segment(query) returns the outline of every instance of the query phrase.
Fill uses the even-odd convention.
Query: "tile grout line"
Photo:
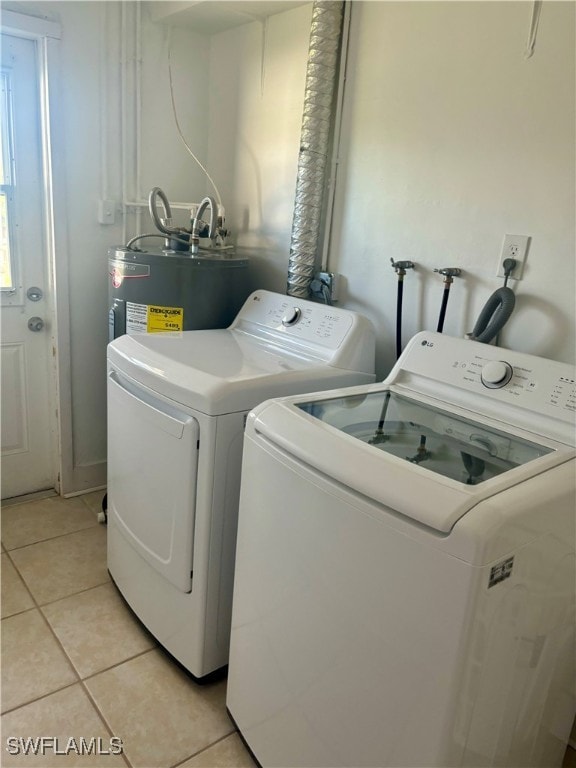
[[[197,757],[215,746],[231,736],[237,733],[237,731],[232,725],[233,730],[229,733],[221,737],[214,742],[201,749],[194,753],[186,757],[182,760],[170,766],[170,768],[178,768],[185,763],[194,757]]]
[[[81,589],[76,592],[71,593],[57,598],[53,600],[49,600],[38,604],[41,609],[50,606],[54,605],[59,602],[76,596],[84,594],[92,590],[97,589],[112,583],[111,579],[108,578],[107,580],[95,585]]]
[[[15,712],[23,708],[47,698],[52,695],[60,692],[77,685],[80,681],[77,680],[66,684],[52,691],[50,691],[28,701],[23,702],[15,706],[2,711],[1,716],[4,717],[4,716]]]
[[[81,680],[79,675],[74,665],[68,655],[65,651],[59,639],[48,621],[34,595],[26,583],[22,575],[8,552],[6,552],[16,571],[17,575],[21,580],[29,594],[34,606],[26,611],[22,611],[15,615],[19,615],[31,611],[36,611],[41,618],[64,655],[66,661],[77,679],[75,682],[64,685],[54,691],[49,692],[27,702],[25,702],[2,713],[3,715],[17,710],[22,707],[40,700],[52,694],[76,684]],[[6,618],[12,618],[12,616]]]
[[[108,584],[113,583],[111,579],[101,583],[44,603],[39,603],[29,587],[10,553],[31,546],[78,533],[96,527],[97,523],[84,528],[44,539],[5,551],[17,574],[18,579],[22,582],[33,603],[31,608],[13,614],[7,618],[31,611],[37,610],[56,642],[77,680],[10,709],[1,714],[7,714],[34,703],[73,686],[79,684],[87,697],[98,718],[111,736],[115,736],[111,725],[98,705],[87,686],[87,682],[101,674],[109,671],[153,651],[164,651],[156,642],[154,646],[103,669],[97,671],[83,678],[73,662],[52,626],[43,609],[58,602],[80,595]],[[174,764],[174,768],[199,755],[222,741],[238,731],[234,727],[231,723],[231,731],[202,749],[189,755],[182,760]],[[124,751],[120,753],[127,768],[133,768],[131,763]],[[84,504],[90,512],[94,512],[83,499]]]
[[[163,657],[167,658],[170,664],[175,664],[167,651],[157,644],[154,648],[147,649],[129,658],[115,664],[107,668],[94,673],[82,679],[80,683],[84,684],[101,674],[109,671],[154,651],[159,652]],[[239,733],[231,721],[230,723],[231,730],[213,742],[212,742],[201,749],[188,755],[181,760],[169,767],[176,768],[192,758],[201,754],[230,736]],[[101,713],[96,702],[91,695],[88,689],[86,689],[88,694],[104,720],[110,729],[111,728],[103,713]],[[132,768],[131,764],[128,761],[128,765]]]
[[[6,553],[16,571],[18,577],[24,585],[33,603],[33,608],[28,609],[29,611],[36,610],[39,614],[48,628],[50,633],[56,642],[77,679],[75,682],[63,686],[36,698],[5,711],[2,715],[15,711],[23,707],[41,700],[53,694],[79,684],[86,695],[97,716],[111,737],[115,735],[111,727],[86,686],[83,679],[42,609],[43,605],[49,605],[56,603],[58,600],[52,601],[42,605],[38,603],[34,595],[26,583],[16,564],[7,551]],[[122,757],[128,768],[132,768],[132,765],[122,751]],[[72,594],[65,597],[70,597],[87,592],[95,586]],[[28,611],[21,611],[17,616]],[[103,584],[111,583],[108,581]],[[59,599],[67,599],[64,597]]]
[[[6,551],[2,553],[7,555],[16,572],[18,577],[23,584],[31,598],[35,606],[41,610],[42,608],[77,595],[83,594],[91,590],[99,588],[113,582],[109,576],[107,580],[89,587],[84,588],[70,594],[59,597],[54,600],[50,600],[41,603],[37,601],[33,594],[24,577],[21,573],[16,563],[10,555],[10,552],[17,551],[15,548],[14,550]],[[31,609],[24,609],[8,616],[2,618],[2,620],[25,612]],[[72,534],[63,534],[67,536]],[[32,544],[25,546],[33,546]],[[17,549],[23,549],[23,547]]]
[[[154,647],[143,650],[121,661],[115,663],[110,666],[91,673],[80,680],[83,682],[90,681],[99,675],[117,668],[128,662],[132,661],[153,651],[161,650],[158,646],[154,646]]]
[[[26,505],[33,505],[39,502],[57,499],[59,504],[63,505],[64,510],[66,502],[72,499],[77,500],[82,504],[83,508],[93,516],[95,522],[73,531],[68,531],[65,533],[47,537],[33,542],[14,547],[9,550],[0,538],[0,542],[5,552],[24,548],[37,543],[41,543],[59,538],[91,528],[101,524],[98,519],[98,512],[93,509],[84,497],[89,494],[81,495],[67,499],[54,492],[50,494],[36,498],[32,498],[24,500],[20,502],[8,503],[5,500],[0,506],[0,513],[2,506],[9,508]]]
[[[83,532],[97,527],[100,523],[96,522],[73,531],[69,531],[65,533],[52,536],[22,545],[7,549],[4,543],[5,553],[10,552],[19,551],[23,549],[50,541],[54,541],[61,538]]]
[[[79,680],[82,688],[99,717],[108,731],[111,737],[116,737],[111,725],[108,721],[104,714],[100,709],[91,693],[85,684],[85,680],[91,679],[87,678]],[[122,750],[121,756],[128,767],[128,768],[132,768],[132,765],[124,751],[124,744],[122,739],[123,752]]]
[[[81,680],[80,676],[75,667],[72,661],[66,652],[63,646],[44,613],[41,605],[37,600],[31,590],[25,582],[24,578],[11,558],[10,558],[19,576],[24,583],[30,595],[34,605],[34,609],[36,609],[47,627],[48,627],[50,633],[55,640],[58,646],[63,653],[67,662],[78,679],[78,681]]]
[[[30,589],[27,584],[8,551],[5,551],[1,554],[5,554],[12,565],[16,573],[17,577],[21,582],[33,603],[33,605],[37,606],[36,601]],[[3,621],[5,617],[6,618],[10,618],[15,615],[20,615],[31,608],[23,610],[2,618]]]

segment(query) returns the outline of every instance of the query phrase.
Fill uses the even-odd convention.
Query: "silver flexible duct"
[[[288,295],[304,298],[309,297],[309,287],[314,275],[323,209],[328,154],[332,124],[334,93],[337,80],[338,60],[341,40],[344,3],[320,0],[313,3],[312,20],[306,81],[294,210],[288,271]]]

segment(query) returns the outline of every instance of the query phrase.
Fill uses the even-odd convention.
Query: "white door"
[[[6,498],[54,487],[56,467],[54,445],[55,415],[51,402],[51,324],[48,314],[50,305],[47,261],[43,230],[43,175],[39,83],[36,44],[31,40],[2,34],[2,97],[1,114],[2,142],[1,240],[0,244],[1,258],[1,497]]]

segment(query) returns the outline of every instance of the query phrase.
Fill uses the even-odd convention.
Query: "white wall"
[[[444,331],[459,336],[470,330],[489,295],[503,283],[495,277],[504,233],[531,235],[532,240],[523,280],[516,285],[517,307],[501,338],[502,345],[548,357],[574,362],[575,231],[574,2],[544,3],[534,57],[524,59],[532,2],[364,2],[354,0],[330,267],[343,275],[341,304],[366,312],[378,330],[378,372],[383,377],[394,361],[396,278],[389,258],[414,260],[419,267],[406,277],[404,300],[404,340],[418,330],[436,327],[443,285],[434,268],[456,266],[465,271],[453,286]],[[233,228],[241,232],[240,240],[270,254],[257,261],[263,286],[284,291],[296,169],[305,57],[309,32],[309,7],[272,17],[264,67],[277,78],[268,80],[261,96],[258,66],[260,25],[254,24],[215,37],[212,46],[211,81],[226,91],[233,106],[226,132],[211,124],[227,162],[222,164]]]
[[[574,2],[544,2],[535,54],[524,60],[532,2],[399,2],[354,0],[330,268],[342,274],[342,305],[363,310],[378,327],[378,374],[383,377],[393,362],[396,277],[389,258],[417,261],[417,272],[406,277],[404,338],[423,328],[435,329],[443,284],[432,268],[459,265],[465,273],[453,286],[444,331],[459,335],[469,331],[486,298],[502,283],[495,276],[502,238],[505,232],[533,237],[523,280],[517,285],[517,308],[502,336],[503,345],[573,363],[575,355],[575,156]],[[181,26],[172,31],[176,95],[183,132],[217,181],[236,242],[250,250],[255,285],[285,291],[311,11],[308,5],[207,38]],[[81,490],[105,480],[105,349],[107,338],[107,248],[150,226],[145,209],[139,226],[132,208],[122,217],[121,103],[121,2],[18,2],[15,9],[61,21],[61,112],[55,122],[63,152],[54,170],[65,177],[67,241],[60,243],[59,266],[68,271],[72,397],[70,435],[72,463],[67,491]],[[171,200],[194,201],[212,190],[178,139],[171,114],[166,65],[168,34],[166,27],[151,23],[143,2],[140,52],[134,32],[137,4],[127,2],[127,81],[130,88],[141,53],[143,86],[139,121],[134,99],[127,99],[129,139],[124,161],[128,197],[146,194],[151,185],[163,186]],[[97,203],[103,193],[118,204],[116,224],[108,227],[97,222]],[[137,125],[141,130],[140,190],[135,174]]]
[[[265,27],[259,21],[212,37],[210,65],[210,129],[209,162],[214,174],[220,181],[222,198],[227,212],[227,220],[237,244],[249,251],[254,285],[284,293],[286,289],[287,269],[294,198],[312,6],[307,5],[268,18]]]
[[[199,202],[207,194],[214,194],[205,176],[184,146],[178,134],[173,114],[169,88],[168,53],[171,48],[173,88],[178,120],[187,143],[201,161],[206,164],[209,128],[208,109],[210,86],[208,77],[210,40],[188,28],[176,27],[172,28],[151,22],[147,3],[142,3],[142,31],[141,52],[142,64],[141,147],[141,169],[140,194],[146,198],[151,187],[160,186],[172,202]],[[174,212],[174,216],[182,226],[189,226],[189,212]],[[142,221],[150,232],[150,220],[147,211]]]
[[[495,278],[504,233],[531,235],[532,241],[522,281],[516,283],[517,307],[501,338],[502,345],[551,358],[574,361],[575,220],[574,3],[548,2],[543,6],[535,53],[531,59],[524,58],[532,3],[413,2],[370,2],[354,4],[341,154],[344,161],[339,178],[331,268],[347,276],[349,304],[367,310],[379,329],[381,372],[385,372],[395,359],[392,349],[396,280],[389,258],[415,260],[417,272],[405,278],[405,340],[420,329],[435,329],[442,292],[442,279],[431,270],[455,265],[465,271],[451,289],[445,332],[460,335],[470,330],[487,297],[502,283]]]

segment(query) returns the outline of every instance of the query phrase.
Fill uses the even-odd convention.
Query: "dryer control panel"
[[[341,309],[258,290],[245,303],[236,320],[234,325],[251,323],[254,327],[251,331],[257,335],[260,331],[271,330],[279,332],[284,336],[292,337],[313,344],[319,344],[335,349],[343,343],[355,323],[356,313]]]
[[[375,335],[373,327],[367,319],[356,312],[258,289],[248,298],[231,327],[255,337],[281,345],[284,350],[317,358],[341,367],[357,367],[359,356],[367,362],[360,362],[359,370],[374,371]],[[346,362],[350,355],[354,355],[355,363]]]

